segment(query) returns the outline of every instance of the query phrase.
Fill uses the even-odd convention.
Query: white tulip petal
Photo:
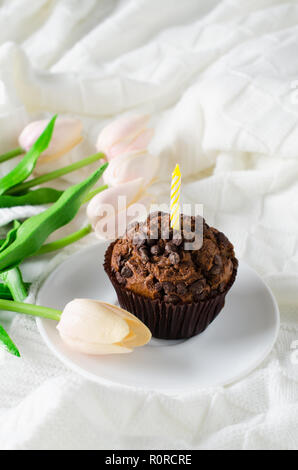
[[[115,313],[107,310],[107,308],[98,301],[86,299],[75,299],[67,304],[64,309],[59,323],[57,327],[61,334],[75,340],[98,344],[110,344],[117,343],[124,339],[129,333],[129,328],[125,320]]]
[[[82,141],[82,124],[79,119],[71,118],[58,118],[56,121],[51,141],[48,148],[42,153],[38,160],[38,164],[40,164],[56,159],[70,150],[75,146]],[[50,120],[41,120],[32,122],[25,127],[19,137],[19,145],[27,151],[29,150],[44,130]]]
[[[132,334],[124,339],[121,344],[127,347],[131,347],[132,348],[142,346],[150,341],[152,335],[148,327],[136,317],[134,315],[118,306],[103,302],[107,307],[119,315],[126,320],[126,322],[130,325],[130,329]]]
[[[97,151],[102,151],[108,155],[110,150],[112,146],[122,141],[125,142],[129,142],[134,139],[137,135],[141,133],[149,119],[149,116],[145,115],[132,115],[128,116],[124,116],[112,122],[108,125],[100,132],[96,145]]]
[[[61,338],[67,346],[76,351],[82,353],[95,355],[112,354],[119,354],[132,352],[132,348],[141,346],[149,342],[151,338],[150,330],[135,316],[124,310],[111,304],[94,300],[86,299],[75,299],[67,304],[63,311],[60,321],[57,327]]]
[[[152,195],[144,194],[138,201],[131,204],[122,210],[106,215],[106,211],[102,210],[102,217],[97,217],[96,221],[93,225],[94,232],[97,238],[101,239],[110,240],[123,236],[129,224],[135,220],[144,220],[147,216],[149,207],[153,200]]]
[[[88,343],[75,339],[70,338],[60,333],[61,338],[66,345],[73,350],[84,354],[93,355],[99,355],[118,354],[129,353],[133,351],[131,348],[114,344],[116,345],[105,345],[93,343]]]
[[[143,178],[138,178],[138,179],[119,185],[115,187],[111,187],[93,197],[89,203],[87,207],[87,215],[92,225],[96,224],[104,215],[103,212],[103,205],[107,204],[114,208],[114,213],[117,214],[118,210],[118,202],[121,195],[126,197],[127,204],[131,203],[138,199],[138,198],[141,193],[143,185]]]

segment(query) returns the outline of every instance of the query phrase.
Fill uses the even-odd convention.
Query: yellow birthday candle
[[[180,197],[181,179],[181,175],[178,163],[176,166],[172,174],[171,191],[170,217],[171,225],[173,229],[179,230],[180,224]]]

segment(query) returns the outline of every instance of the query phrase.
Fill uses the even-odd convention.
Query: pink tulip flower
[[[87,215],[98,238],[113,239],[123,235],[128,224],[133,220],[137,218],[145,218],[147,214],[147,210],[152,200],[151,196],[143,193],[143,179],[139,178],[134,180],[111,187],[93,197],[87,207]]]
[[[153,135],[153,130],[146,127],[149,117],[145,115],[132,115],[130,116],[125,116],[114,121],[107,125],[100,133],[96,145],[97,150],[106,154],[108,161],[110,161],[114,158],[129,152],[140,151],[146,149]]]
[[[146,186],[151,183],[158,170],[159,163],[158,159],[149,154],[146,150],[142,151],[136,151],[120,155],[111,160],[108,167],[103,176],[105,183],[112,187],[122,183],[139,178],[143,178],[143,184]]]
[[[82,124],[79,119],[71,118],[58,118],[56,121],[51,141],[48,148],[43,152],[39,158],[39,163],[45,163],[56,159],[68,152],[82,141]],[[28,124],[23,130],[19,137],[19,144],[25,151],[29,150],[41,134],[50,120],[40,120],[38,121],[34,121]]]
[[[63,311],[57,328],[62,340],[72,349],[78,352],[93,355],[131,353],[135,347],[142,346],[150,341],[151,334],[148,328],[138,319],[133,315],[117,306],[104,302],[87,299],[74,299],[66,305]]]

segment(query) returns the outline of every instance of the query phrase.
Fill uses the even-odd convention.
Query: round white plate
[[[202,334],[187,340],[172,341],[152,339],[148,345],[135,349],[132,353],[123,355],[90,356],[77,353],[66,347],[60,338],[54,321],[41,319],[36,320],[39,330],[47,345],[57,357],[73,370],[87,378],[102,384],[111,383],[174,394],[185,392],[191,392],[200,387],[229,384],[242,377],[260,364],[272,349],[279,330],[279,312],[275,299],[268,288],[254,270],[241,261],[236,282],[227,296],[225,306],[213,323]],[[63,310],[66,303],[75,298],[92,298],[113,303],[117,302],[116,296],[103,268],[103,261],[106,244],[98,244],[84,249],[70,257],[51,273],[39,291],[38,304]]]

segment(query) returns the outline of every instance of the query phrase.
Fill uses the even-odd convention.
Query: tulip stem
[[[1,273],[0,277],[3,282],[9,289],[11,293],[12,297],[15,301],[22,301],[26,298],[28,294],[26,286],[23,281],[21,272],[18,266],[9,270]]]
[[[83,203],[84,204],[88,202],[96,195],[104,190],[108,188],[108,185],[103,185],[100,187],[96,188],[88,193]]]
[[[50,243],[44,245],[32,256],[37,256],[61,249],[81,239],[90,233],[91,233],[92,229],[91,225],[87,225],[81,229],[65,237]]]
[[[32,304],[1,299],[0,300],[0,309],[6,311],[11,311],[28,315],[59,321],[62,313],[61,311],[46,307],[34,305]]]
[[[59,169],[40,176],[38,177],[17,185],[10,189],[6,194],[14,194],[23,192],[35,186],[42,184],[60,177],[84,167],[104,158],[106,156],[102,153],[97,153],[72,164]]]
[[[0,156],[0,163],[4,162],[22,154],[26,152],[20,147],[17,148],[12,150],[8,152],[1,155]]]

